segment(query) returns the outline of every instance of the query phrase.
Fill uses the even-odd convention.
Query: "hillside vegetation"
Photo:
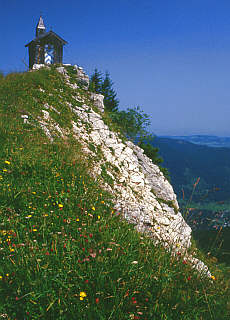
[[[211,280],[202,276],[190,266],[180,253],[174,257],[162,247],[154,245],[150,239],[134,230],[134,227],[122,219],[122,213],[113,209],[112,196],[100,188],[100,182],[90,177],[91,160],[83,155],[81,146],[73,137],[71,130],[71,120],[77,117],[63,101],[81,104],[72,97],[77,93],[92,103],[88,97],[89,93],[83,88],[73,89],[65,82],[63,76],[51,68],[27,73],[11,74],[0,80],[0,224],[0,319],[77,319],[82,320],[153,319],[182,320],[209,319],[229,319],[230,315],[229,269],[223,266],[217,266],[211,257],[207,258],[200,252],[200,256],[209,267],[213,275]],[[52,144],[38,123],[39,116],[42,119],[45,102],[53,106],[52,118],[66,130],[66,135],[63,139],[57,134]],[[21,116],[29,113],[31,121],[25,124]],[[74,78],[74,71],[69,67],[72,82]],[[191,250],[196,250],[195,243]]]

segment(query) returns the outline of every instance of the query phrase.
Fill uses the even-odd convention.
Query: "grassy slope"
[[[87,173],[85,162],[79,154],[80,147],[69,135],[64,142],[58,138],[51,144],[36,123],[36,118],[41,115],[43,104],[47,102],[58,110],[60,114],[53,112],[52,116],[62,127],[70,128],[70,120],[76,116],[69,111],[64,101],[74,102],[71,89],[64,84],[61,76],[54,71],[41,70],[33,73],[13,74],[0,81],[0,212],[1,216],[0,247],[0,317],[11,319],[123,319],[229,319],[229,279],[210,261],[206,261],[217,279],[213,282],[202,278],[184,260],[181,256],[171,257],[163,248],[154,246],[150,240],[136,232],[132,226],[123,221],[113,209],[110,195],[100,189],[99,182],[93,180]],[[24,124],[20,116],[24,113],[29,113],[34,120],[34,125]],[[87,92],[79,88],[79,94],[86,96]]]

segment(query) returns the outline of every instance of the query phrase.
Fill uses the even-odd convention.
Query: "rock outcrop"
[[[72,134],[81,144],[84,151],[91,160],[93,164],[91,173],[95,178],[99,180],[102,186],[113,194],[114,198],[114,207],[117,213],[121,214],[127,221],[135,225],[136,229],[141,232],[147,233],[156,243],[162,243],[166,248],[171,249],[176,253],[187,255],[187,259],[199,270],[206,273],[210,276],[208,269],[202,262],[188,255],[187,252],[191,245],[191,228],[187,225],[180,212],[176,197],[172,187],[158,167],[146,156],[141,148],[131,142],[126,140],[110,129],[105,123],[103,119],[103,114],[104,108],[102,95],[95,94],[88,92],[84,95],[79,95],[77,88],[79,84],[73,85],[69,80],[69,76],[65,67],[56,68],[63,76],[65,80],[72,89],[72,94],[75,98],[77,102],[81,101],[81,105],[67,102],[70,110],[77,115],[77,121],[72,120]],[[43,118],[38,119],[40,124],[48,138],[52,140],[53,131],[64,137],[66,133],[51,117],[48,112],[53,108],[46,103],[43,112]],[[84,86],[86,91],[88,84],[88,78],[80,67],[74,66],[77,73],[77,78]],[[27,117],[25,121],[30,121]]]

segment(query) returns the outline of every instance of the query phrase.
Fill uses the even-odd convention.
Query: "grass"
[[[229,270],[218,268],[212,260],[199,253],[216,277],[215,282],[203,277],[193,269],[181,255],[173,256],[161,246],[155,246],[151,240],[138,232],[121,218],[121,213],[113,209],[112,196],[99,187],[100,183],[90,177],[85,161],[80,154],[80,145],[69,136],[65,139],[65,143],[57,136],[52,145],[37,124],[37,117],[41,116],[44,103],[47,102],[61,113],[55,115],[55,121],[65,128],[71,128],[70,121],[76,117],[66,106],[65,101],[73,102],[74,91],[63,82],[62,76],[51,69],[28,73],[7,75],[0,83],[0,228],[0,254],[1,258],[0,271],[0,319],[91,319],[95,320],[126,319],[181,319],[185,320],[206,319],[229,319],[230,311]],[[28,114],[34,121],[32,125],[24,123],[21,117],[22,112]],[[87,99],[87,92],[78,90],[83,99]]]

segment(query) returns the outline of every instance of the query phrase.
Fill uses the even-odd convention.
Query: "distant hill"
[[[188,136],[160,136],[163,138],[167,138],[179,140],[185,140],[185,141],[200,145],[205,145],[211,147],[217,147],[215,148],[225,147],[230,148],[230,137],[222,137],[210,135],[190,135]]]
[[[155,137],[152,142],[152,145],[159,148],[159,154],[164,158],[163,166],[169,169],[172,184],[176,193],[180,199],[183,196],[182,189],[184,190],[185,197],[189,198],[193,189],[193,185],[200,176],[200,180],[197,186],[195,194],[193,198],[197,201],[230,201],[230,148],[217,148],[199,145],[183,140],[173,138],[165,138]]]

